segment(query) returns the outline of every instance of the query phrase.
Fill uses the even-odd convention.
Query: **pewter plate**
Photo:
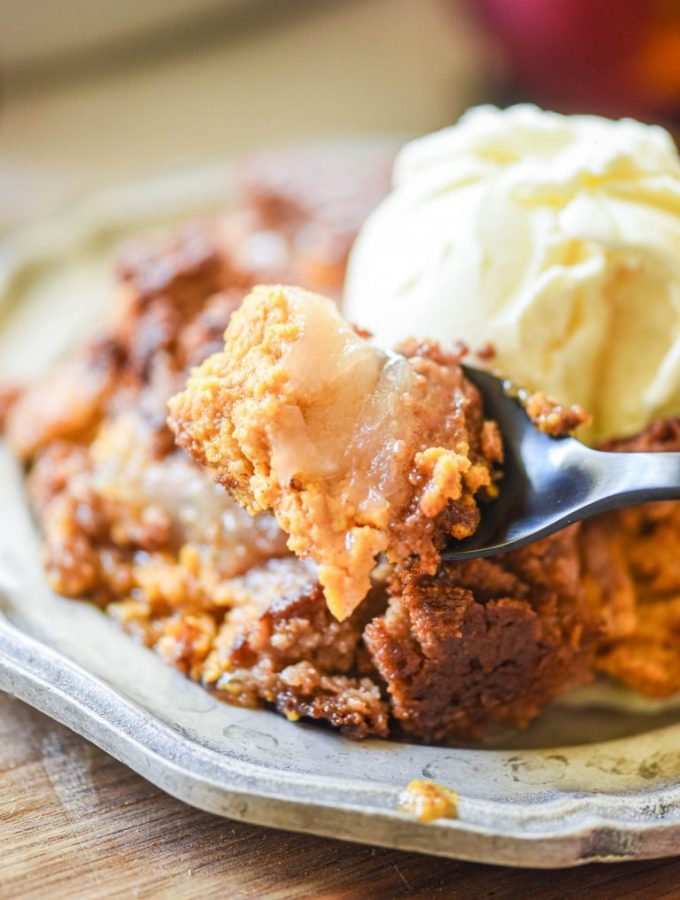
[[[338,838],[476,861],[523,866],[552,867],[675,855],[680,851],[680,714],[677,707],[628,702],[626,696],[598,688],[549,711],[526,734],[501,736],[491,745],[442,748],[372,740],[357,744],[315,725],[289,723],[270,712],[239,709],[222,704],[132,641],[94,607],[56,597],[45,584],[40,570],[38,540],[24,497],[20,471],[8,451],[0,445],[0,687],[72,728],[167,792],[199,808],[231,818]],[[0,372],[27,375],[48,364],[102,312],[109,292],[108,270],[113,249],[122,236],[208,205],[229,193],[230,167],[220,166],[180,178],[99,196],[52,222],[13,238],[0,248]],[[415,823],[396,809],[398,795],[408,780],[427,777],[460,791],[459,819]]]

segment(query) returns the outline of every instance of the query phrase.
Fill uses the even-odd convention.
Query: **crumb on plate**
[[[458,818],[458,804],[459,796],[457,792],[449,788],[425,779],[413,779],[399,795],[399,809],[418,821],[427,823],[440,818]]]

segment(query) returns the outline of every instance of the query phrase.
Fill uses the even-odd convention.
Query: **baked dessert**
[[[219,421],[249,423],[225,387],[227,381],[252,400],[269,363],[253,331],[232,339],[250,321],[289,314],[303,292],[266,290],[237,312],[254,284],[300,283],[309,290],[340,296],[348,251],[358,227],[387,186],[385,157],[365,163],[287,154],[256,161],[243,171],[239,201],[228,213],[180,227],[163,239],[138,243],[120,256],[117,312],[101,333],[42,382],[1,393],[7,438],[26,465],[29,496],[41,531],[47,578],[59,594],[96,601],[135,638],[230,703],[270,706],[289,718],[323,720],[352,737],[399,735],[444,743],[526,725],[557,696],[601,673],[651,697],[664,698],[680,691],[680,503],[652,504],[602,516],[501,558],[440,565],[437,544],[456,525],[475,527],[478,501],[497,486],[492,472],[500,457],[497,438],[457,368],[466,350],[446,343],[445,330],[427,324],[430,309],[422,304],[423,334],[440,338],[442,346],[397,335],[404,372],[439,373],[468,405],[467,449],[456,444],[461,424],[455,417],[450,432],[423,406],[423,429],[396,468],[403,473],[417,454],[442,448],[404,493],[377,528],[388,554],[366,578],[373,547],[347,605],[333,599],[333,580],[321,580],[322,553],[338,551],[334,536],[365,525],[343,501],[345,468],[332,486],[341,508],[338,531],[292,549],[309,554],[301,560],[288,547],[294,478],[271,480],[271,447],[255,451],[242,438],[222,444]],[[603,437],[608,450],[680,450],[680,410],[659,401],[642,430]],[[537,397],[534,413],[553,432],[582,422],[569,406],[582,398],[557,392],[558,406]],[[344,325],[326,302],[320,300],[320,312],[367,361],[385,360],[380,334],[370,345]],[[499,353],[484,340],[471,340],[470,362],[499,367],[514,358],[506,346]],[[352,423],[343,404],[331,403],[334,446],[351,443]],[[541,357],[551,378],[529,388],[551,392],[559,380],[559,340]],[[559,270],[593,264],[573,245],[550,259]],[[270,398],[276,404],[301,408],[307,391],[288,385]],[[362,301],[353,281],[350,321],[362,326],[375,312]],[[304,483],[309,500],[326,495],[314,470]],[[200,397],[207,378],[219,401],[215,416]],[[257,359],[258,378],[239,366],[248,347]],[[436,474],[439,458],[453,462],[451,481]],[[171,416],[182,450],[166,423],[168,400],[176,394]],[[487,149],[484,173],[504,157]],[[318,374],[332,364],[323,341]],[[414,509],[419,528],[391,529],[408,520]],[[249,510],[233,499],[220,481],[236,491]],[[253,484],[256,465],[265,477]],[[309,446],[294,453],[309,459]],[[595,430],[604,431],[595,409]],[[361,570],[347,566],[351,580]]]
[[[272,510],[289,539],[288,546],[297,555],[314,559],[327,604],[338,621],[350,615],[368,593],[378,555],[384,552],[389,562],[402,565],[415,556],[422,571],[434,575],[439,561],[438,551],[449,535],[461,540],[473,533],[480,519],[475,495],[494,496],[493,464],[502,462],[502,443],[495,423],[484,419],[478,390],[463,376],[458,354],[446,354],[437,344],[407,344],[391,354],[374,347],[342,319],[333,301],[298,288],[262,285],[248,295],[227,326],[224,350],[208,358],[190,377],[186,389],[169,401],[170,424],[179,446],[216,472],[216,476],[251,514]]]

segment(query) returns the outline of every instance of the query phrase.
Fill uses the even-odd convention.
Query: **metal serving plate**
[[[20,470],[5,447],[0,448],[0,687],[72,728],[167,792],[195,806],[231,818],[344,839],[491,863],[543,867],[676,855],[680,850],[680,711],[643,705],[635,711],[600,708],[597,693],[590,695],[596,706],[567,705],[550,710],[526,733],[498,739],[494,745],[442,748],[373,740],[356,743],[312,724],[292,724],[270,712],[230,708],[187,680],[130,639],[93,606],[56,597],[45,584],[40,570],[38,540],[24,497]],[[207,204],[228,191],[229,167],[219,167],[186,179],[99,197],[57,221],[14,239],[0,248],[0,371],[26,374],[51,361],[76,332],[98,316],[106,295],[111,251],[122,235],[150,224],[163,200],[162,217],[169,218]],[[420,824],[396,810],[398,795],[409,780],[427,777],[460,791],[459,819]]]

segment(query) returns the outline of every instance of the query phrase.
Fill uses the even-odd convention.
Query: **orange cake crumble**
[[[447,356],[436,346],[405,346],[404,354],[379,351],[346,324],[330,300],[295,287],[256,287],[230,319],[223,351],[208,358],[189,378],[187,389],[170,400],[170,421],[179,445],[217,473],[217,477],[252,514],[272,510],[289,539],[288,546],[295,554],[314,558],[329,607],[337,619],[344,619],[362,601],[370,587],[370,575],[380,552],[396,563],[417,555],[422,570],[434,574],[438,560],[437,549],[448,535],[463,539],[474,531],[480,517],[474,496],[493,489],[493,464],[502,461],[502,444],[494,423],[483,419],[478,392],[464,377],[456,356]]]

